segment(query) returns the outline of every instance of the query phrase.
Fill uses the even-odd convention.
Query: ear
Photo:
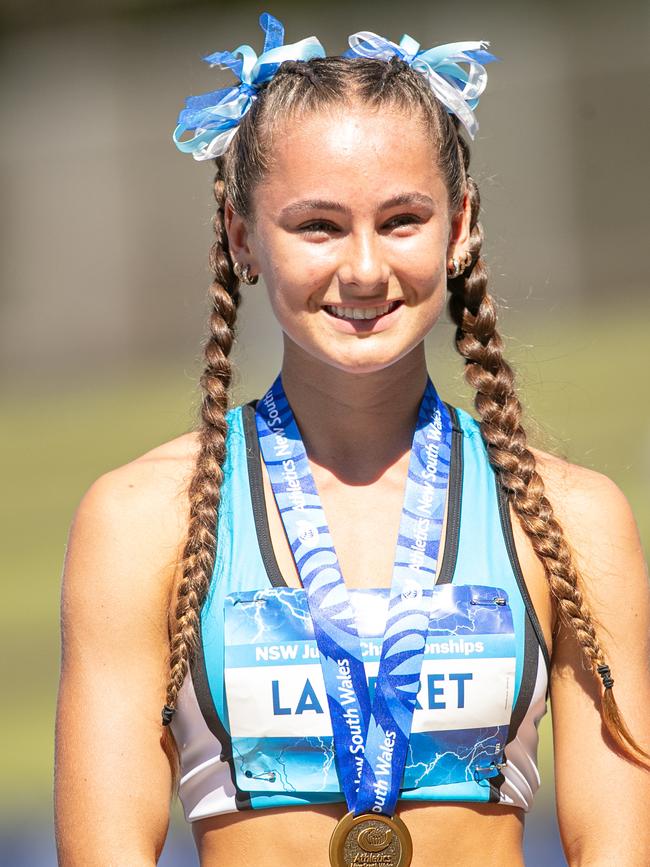
[[[231,258],[243,266],[249,265],[252,273],[259,271],[252,248],[252,228],[250,222],[236,212],[230,200],[226,198],[224,206],[224,221]]]
[[[471,207],[469,193],[465,192],[461,208],[452,218],[451,223],[447,254],[447,258],[459,258],[468,250],[470,234]]]

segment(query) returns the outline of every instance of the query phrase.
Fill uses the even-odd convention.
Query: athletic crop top
[[[304,589],[289,588],[279,570],[271,543],[253,402],[228,412],[227,454],[218,515],[217,550],[211,584],[201,609],[199,650],[181,688],[171,727],[181,757],[179,796],[188,822],[233,811],[345,801],[336,776],[329,710]],[[517,558],[506,495],[491,467],[477,421],[465,411],[449,406],[453,425],[447,520],[444,548],[436,585],[454,585],[439,593],[460,597],[478,587],[497,617],[509,610],[510,633],[475,641],[468,630],[427,640],[400,801],[493,802],[529,810],[540,780],[537,767],[538,725],[547,708],[549,663],[548,650]],[[350,590],[364,650],[364,664],[372,692],[385,620],[388,589]]]

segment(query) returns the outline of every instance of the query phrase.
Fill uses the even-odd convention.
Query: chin
[[[399,350],[390,351],[390,347],[383,347],[379,352],[377,348],[365,350],[358,346],[353,350],[347,349],[339,353],[333,352],[334,347],[329,347],[327,351],[309,352],[320,361],[346,373],[357,375],[372,374],[390,367],[398,362],[415,349],[416,344]]]
[[[319,329],[297,329],[294,322],[291,329],[283,327],[285,343],[285,354],[288,350],[298,364],[305,365],[312,371],[312,375],[318,375],[314,368],[323,365],[351,375],[362,375],[373,374],[391,367],[413,353],[422,349],[422,342],[430,329],[427,322],[420,322],[417,328],[401,329],[363,337],[353,337],[333,333],[324,333]]]

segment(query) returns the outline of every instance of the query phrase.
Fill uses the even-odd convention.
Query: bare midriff
[[[192,828],[200,856],[201,867],[306,867],[329,867],[328,847],[330,837],[338,820],[346,811],[345,804],[271,809],[233,813],[207,818],[193,823]],[[522,851],[524,815],[522,809],[494,804],[447,804],[433,803],[407,804],[401,801],[398,813],[408,827],[413,843],[413,856],[410,867],[501,867],[524,867]]]

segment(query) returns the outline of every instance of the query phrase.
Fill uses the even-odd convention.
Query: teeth
[[[326,306],[327,311],[340,318],[353,319],[359,320],[366,319],[373,319],[385,314],[393,310],[398,302],[389,302],[379,307],[373,308],[358,308],[335,306]]]

